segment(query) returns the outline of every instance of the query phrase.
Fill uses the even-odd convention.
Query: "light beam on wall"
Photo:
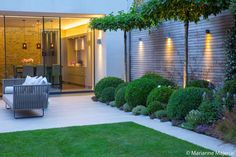
[[[213,66],[212,63],[213,65],[212,58],[212,33],[211,35],[210,30],[206,30],[205,41],[205,47],[203,57],[204,55],[204,63],[205,67],[204,68],[205,74],[203,74],[204,79],[203,77],[203,79],[208,80],[210,80],[211,76],[211,72],[209,71],[211,71]]]

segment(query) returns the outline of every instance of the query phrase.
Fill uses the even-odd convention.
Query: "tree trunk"
[[[128,32],[124,31],[124,60],[125,72],[124,70],[125,74],[125,81],[128,82],[127,71],[127,33]]]
[[[185,88],[188,82],[188,51],[189,51],[188,47],[189,31],[189,21],[186,21],[184,25],[185,29],[185,53],[184,68],[183,83],[183,87]]]

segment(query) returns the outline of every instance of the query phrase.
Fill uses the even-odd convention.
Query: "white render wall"
[[[65,13],[72,14],[109,14],[112,12],[116,13],[121,10],[127,11],[129,8],[132,0],[0,0],[0,14],[6,14],[6,15],[10,13],[16,15],[22,15],[22,13],[29,15],[32,13],[40,15],[41,14],[49,13],[51,15],[58,13],[61,14]],[[117,32],[109,32],[103,33],[102,42],[102,54],[96,54],[95,67],[95,72],[96,70],[95,76],[96,82],[102,78],[106,76],[116,76],[124,79],[124,51],[123,34],[122,30]],[[97,57],[98,55],[103,57],[98,60]],[[95,47],[99,47],[98,45]]]

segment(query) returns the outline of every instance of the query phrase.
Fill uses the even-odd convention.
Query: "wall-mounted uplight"
[[[142,38],[139,38],[139,42],[142,42]]]
[[[208,28],[205,32],[207,33],[205,34],[210,34],[211,33],[209,29]]]
[[[166,37],[167,39],[171,39],[171,34],[169,32]]]
[[[100,45],[102,44],[102,39],[97,39],[97,44]]]

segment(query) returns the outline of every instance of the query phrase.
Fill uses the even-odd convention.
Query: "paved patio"
[[[45,117],[41,118],[19,119],[14,119],[13,114],[10,110],[6,110],[4,102],[0,99],[0,133],[9,132],[40,129],[75,126],[88,125],[109,123],[124,122],[131,121],[139,124],[159,131],[167,134],[201,146],[215,151],[230,153],[234,152],[234,156],[236,157],[236,147],[230,144],[226,144],[221,141],[214,138],[199,134],[186,130],[179,128],[171,126],[170,122],[162,123],[158,119],[152,120],[145,116],[134,116],[130,113],[126,113],[115,108],[110,107],[104,104],[97,102],[93,102],[91,99],[91,95],[85,94],[78,95],[72,95],[54,96],[50,98],[50,104],[48,108],[45,113]]]

